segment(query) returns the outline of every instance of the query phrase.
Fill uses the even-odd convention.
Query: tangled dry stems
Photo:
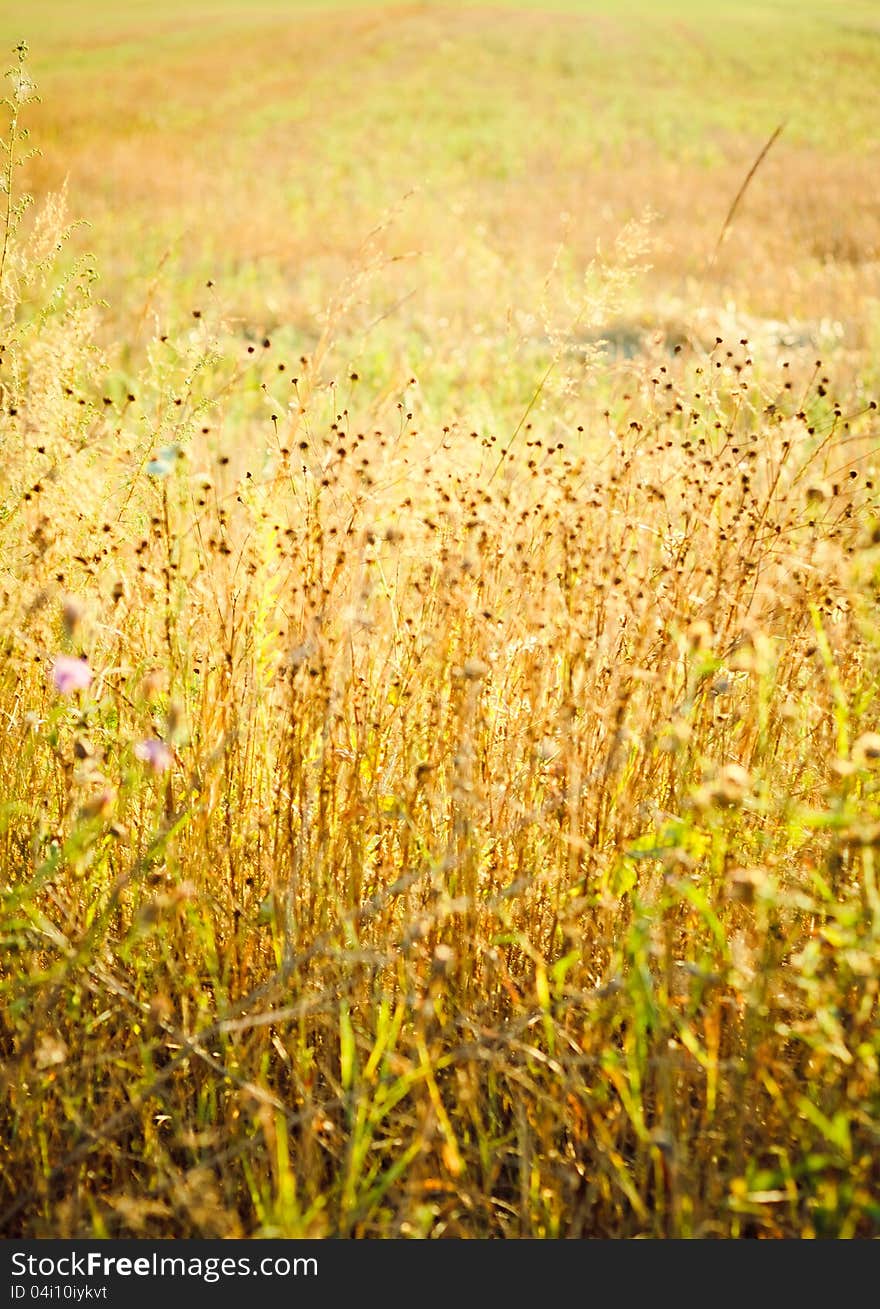
[[[875,407],[855,384],[838,401],[821,361],[752,349],[747,338],[654,351],[612,370],[597,354],[516,436],[472,429],[460,413],[422,418],[415,384],[384,409],[353,375],[332,376],[323,353],[288,359],[267,339],[246,349],[217,314],[196,307],[190,330],[152,341],[131,373],[100,347],[88,267],[79,267],[57,297],[51,259],[64,234],[60,205],[11,245],[4,287],[0,861],[4,1235],[309,1236],[877,1235],[878,1229],[877,840],[877,590],[880,564]],[[84,660],[92,678],[78,690],[59,678],[59,657]]]

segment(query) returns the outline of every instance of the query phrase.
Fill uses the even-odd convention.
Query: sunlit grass
[[[200,9],[111,13],[90,3],[34,55],[43,105],[6,86],[45,154],[6,171],[15,201],[28,181],[39,201],[9,215],[0,293],[0,643],[0,959],[2,1083],[0,1230],[34,1236],[874,1236],[878,1235],[878,717],[877,211],[865,94],[876,64],[868,5],[721,7],[717,28],[693,5],[647,6],[588,5],[571,12],[404,7],[379,11],[226,6],[206,37]],[[737,187],[782,118],[788,126],[756,174],[716,261],[711,257]],[[822,88],[840,86],[831,132]],[[69,212],[94,216],[93,229],[67,228]],[[69,171],[67,201],[47,195]]]

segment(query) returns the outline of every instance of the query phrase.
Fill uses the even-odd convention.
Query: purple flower
[[[66,695],[76,691],[88,689],[93,679],[93,674],[87,663],[87,659],[60,654],[54,658],[52,678],[55,689],[60,693]]]
[[[167,770],[173,762],[173,756],[170,748],[164,741],[158,738],[152,738],[137,743],[134,747],[134,755],[143,762],[154,772],[158,774]]]

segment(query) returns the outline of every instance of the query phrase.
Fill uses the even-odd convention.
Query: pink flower
[[[60,654],[54,658],[52,678],[55,689],[60,693],[66,695],[76,691],[88,689],[93,679],[93,674],[87,663],[87,659]]]
[[[154,772],[158,774],[164,772],[172,765],[173,755],[168,745],[162,740],[158,738],[152,738],[137,743],[134,747],[134,755],[143,762]]]

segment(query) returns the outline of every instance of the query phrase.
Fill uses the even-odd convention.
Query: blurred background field
[[[564,332],[598,242],[607,253],[625,225],[650,213],[648,272],[607,322],[590,323],[586,335],[608,330],[627,349],[643,330],[686,334],[696,319],[740,315],[791,325],[792,340],[838,344],[866,361],[876,351],[880,209],[876,115],[880,52],[876,8],[868,3],[577,4],[566,6],[211,4],[113,6],[33,4],[26,21],[43,102],[31,122],[43,155],[29,171],[33,189],[43,194],[67,182],[69,213],[90,221],[73,242],[95,252],[113,324],[126,330],[148,302],[166,326],[204,301],[204,280],[214,278],[225,311],[257,329],[281,327],[292,348],[314,346],[329,302],[363,258],[395,260],[361,286],[335,334],[372,381],[390,386],[431,360],[429,387],[492,408],[521,400],[550,329]],[[707,267],[736,191],[772,131],[785,128],[754,178],[714,266]],[[0,33],[9,46],[18,32],[7,10]],[[488,401],[487,383],[505,371],[501,394]]]
[[[8,48],[0,261],[0,1233],[7,1236],[862,1237],[880,1234],[880,907],[875,860],[880,840],[880,466],[877,461],[880,336],[880,12],[866,2],[317,5],[33,0],[22,12],[0,9],[0,47]]]

